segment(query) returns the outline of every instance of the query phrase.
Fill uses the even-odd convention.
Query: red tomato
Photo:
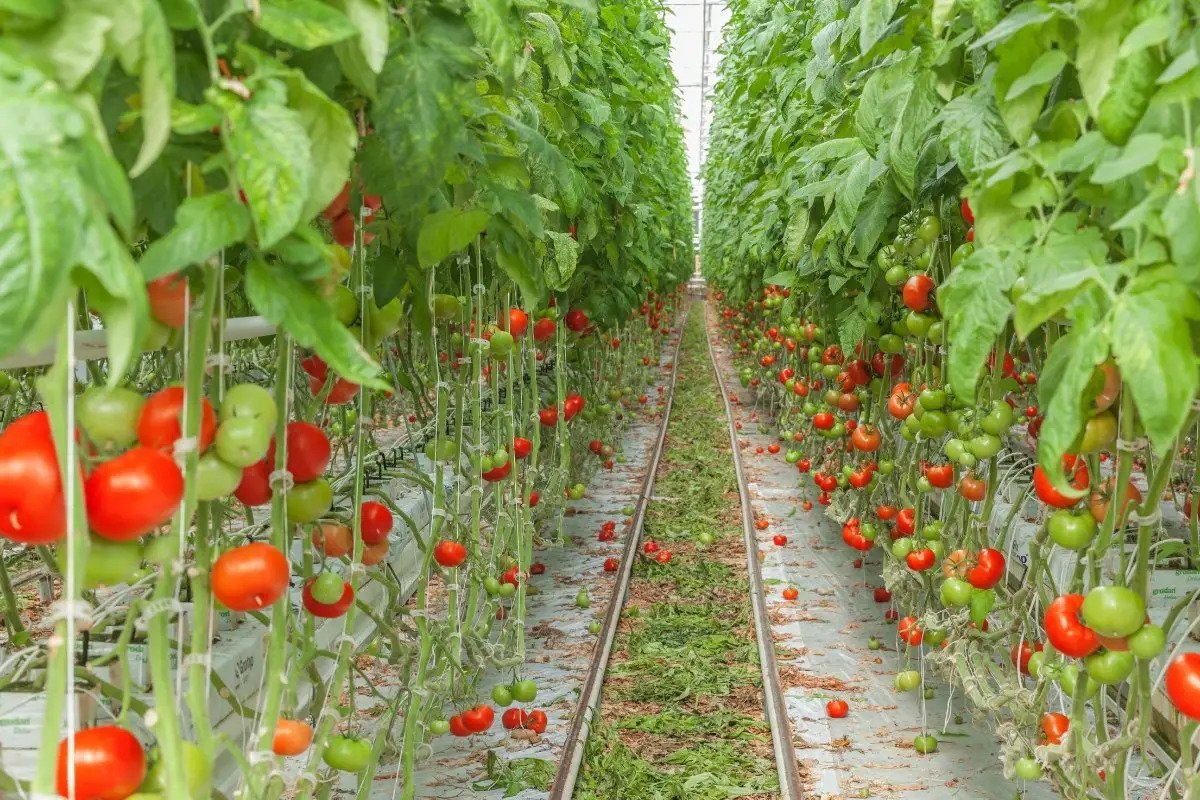
[[[925,571],[933,567],[936,561],[936,554],[931,548],[921,548],[909,552],[906,557],[906,562],[909,568],[915,571],[920,572]]]
[[[1041,718],[1040,725],[1043,735],[1043,742],[1052,745],[1060,744],[1070,727],[1070,718],[1060,712],[1045,713]]]
[[[161,449],[171,449],[177,440],[183,436],[182,420],[184,412],[185,393],[182,386],[172,386],[163,389],[148,397],[142,408],[137,425],[138,440],[143,446]],[[215,413],[207,398],[202,398],[199,434],[199,451],[203,452],[213,440],[217,426]]]
[[[883,603],[891,601],[891,592],[885,587],[877,587],[873,589],[873,598],[876,603]]]
[[[851,437],[851,441],[855,448],[862,452],[874,452],[881,446],[881,436],[876,426],[865,424],[855,428]]]
[[[265,459],[243,469],[241,481],[233,493],[235,497],[246,505],[251,507],[264,505],[271,501],[272,493],[269,481],[269,476],[272,470]]]
[[[473,733],[480,733],[490,728],[494,721],[494,713],[493,709],[485,704],[481,704],[466,711],[462,715],[463,724],[466,728]]]
[[[529,456],[532,451],[532,441],[522,437],[514,437],[513,444],[513,454],[518,459],[523,459]]]
[[[137,791],[147,772],[145,755],[141,745],[133,734],[121,727],[106,725],[78,731],[73,736],[73,760],[69,759],[68,738],[61,739],[58,749],[56,773],[56,790],[59,795],[74,800],[123,800]],[[73,775],[74,794],[69,793]]]
[[[547,318],[543,318],[536,321],[533,330],[534,338],[536,342],[545,342],[555,335],[557,324],[553,319]]]
[[[915,510],[910,507],[900,510],[896,515],[896,530],[902,536],[911,536],[915,530]]]
[[[66,534],[66,514],[63,487],[48,415],[43,410],[25,415],[11,423],[0,435],[0,535],[21,544],[38,545],[53,543]]]
[[[525,727],[528,715],[523,709],[513,707],[504,711],[501,718],[502,724],[505,729],[512,730]]]
[[[328,438],[322,429],[308,422],[292,421],[287,424],[286,435],[286,468],[296,483],[306,483],[320,477],[328,465],[331,457],[331,446]],[[273,466],[276,462],[275,443],[273,439],[265,460],[267,464]]]
[[[877,518],[884,521],[888,521],[896,517],[897,511],[894,507],[886,505],[881,505],[876,507],[876,514]]]
[[[785,600],[792,601],[797,599],[799,594],[797,589],[793,587],[787,587],[782,591],[782,595]]]
[[[289,587],[290,565],[286,556],[275,547],[265,542],[252,542],[224,552],[213,564],[210,576],[211,587],[214,597],[232,611],[247,611],[260,609],[269,606],[281,598]]]
[[[1179,654],[1168,666],[1165,676],[1165,688],[1168,696],[1179,712],[1193,720],[1200,720],[1200,653],[1193,652]]]
[[[328,367],[324,360],[314,354],[302,360],[301,365],[304,370],[310,377],[309,385],[310,393],[317,397],[323,390],[328,377]],[[326,405],[340,405],[348,402],[356,396],[359,388],[359,384],[337,376],[324,400]]]
[[[349,582],[345,582],[342,596],[337,602],[328,604],[319,602],[313,597],[311,587],[316,578],[311,578],[305,584],[302,591],[302,602],[306,610],[314,616],[322,618],[337,618],[345,614],[353,603],[355,595],[353,588]]]
[[[556,406],[551,406],[539,410],[539,418],[540,424],[546,427],[553,427],[557,425],[558,419],[558,410]]]
[[[924,274],[917,274],[909,278],[904,285],[902,291],[904,304],[913,311],[920,312],[926,311],[931,305],[929,295],[934,289],[936,285],[932,278]]]
[[[972,475],[964,475],[960,480],[958,486],[958,492],[963,498],[973,502],[982,501],[986,495],[987,485],[985,481]]]
[[[89,525],[96,534],[115,541],[125,541],[138,538],[170,520],[183,499],[184,483],[182,473],[173,458],[162,451],[148,447],[134,447],[121,455],[97,466],[84,481],[84,493]]]
[[[454,736],[461,737],[465,737],[470,736],[472,732],[467,728],[461,715],[453,715],[449,721],[450,731]]]
[[[589,327],[590,322],[585,312],[579,309],[572,309],[564,316],[564,321],[568,328],[576,333],[582,333]]]
[[[999,583],[1004,578],[1006,563],[1003,553],[993,548],[984,548],[979,551],[975,559],[975,565],[967,571],[965,576],[967,580],[973,587],[983,590],[990,589]]]
[[[500,466],[482,473],[481,477],[488,482],[495,482],[503,479],[510,474],[512,467],[512,460],[510,459]]]
[[[1039,463],[1035,468],[1033,475],[1033,482],[1037,495],[1042,502],[1056,508],[1070,508],[1074,506],[1082,499],[1083,495],[1071,496],[1062,493],[1055,488]],[[1066,473],[1071,487],[1082,492],[1087,489],[1089,482],[1089,475],[1085,462],[1073,455],[1063,455],[1063,466]]]
[[[515,338],[519,338],[526,333],[528,326],[528,315],[522,310],[518,308],[510,309],[506,327],[503,317],[499,319],[498,324],[501,329],[506,330]]]
[[[186,319],[188,296],[188,284],[186,276],[174,273],[149,282],[146,286],[151,315],[160,323],[170,328],[179,329],[184,326]]]
[[[540,499],[540,493],[536,490],[531,490],[529,498],[528,505],[531,509],[537,506]]]
[[[569,422],[576,414],[583,410],[586,404],[586,400],[578,394],[572,393],[565,398],[563,406],[564,419]]]
[[[961,213],[964,220],[968,226],[973,226],[975,219],[974,215],[967,197],[963,197],[961,203]]]
[[[898,634],[901,639],[912,646],[919,646],[923,640],[923,632],[917,623],[916,617],[912,616],[908,616],[898,621]]]
[[[930,484],[936,488],[944,489],[949,487],[953,484],[954,478],[954,469],[952,464],[948,463],[940,465],[930,465],[926,472],[926,476]]]
[[[301,720],[295,720],[280,718],[277,722],[273,738],[272,751],[275,755],[288,756],[296,756],[306,751],[311,743],[314,731],[311,725]]]
[[[384,504],[377,501],[365,501],[360,508],[361,522],[361,535],[364,542],[369,545],[378,543],[386,540],[393,526],[393,515],[389,508]]]
[[[605,572],[613,572],[617,571],[619,564],[618,559],[610,557],[605,560],[603,567]]]
[[[547,716],[543,710],[535,710],[530,712],[524,726],[538,734],[544,733],[547,727],[548,721]]]
[[[311,538],[312,543],[318,552],[333,558],[339,558],[350,554],[353,548],[352,531],[348,526],[332,522],[324,522],[315,526]]]
[[[776,534],[773,538],[773,543],[777,546],[784,546],[787,544],[788,540],[787,536],[783,534]]]
[[[1050,604],[1045,613],[1044,623],[1047,639],[1054,648],[1068,657],[1081,658],[1088,656],[1099,648],[1100,644],[1095,631],[1083,624],[1078,615],[1084,599],[1083,595],[1069,594],[1058,597]]]
[[[463,563],[467,556],[466,548],[460,543],[448,540],[442,540],[435,546],[434,553],[434,557],[438,564],[445,568],[452,568],[457,567]]]
[[[346,212],[349,204],[350,188],[349,181],[343,187],[341,191],[329,204],[322,213],[326,219],[332,221],[336,219]]]
[[[841,699],[833,700],[827,702],[826,707],[827,715],[831,718],[839,719],[847,716],[849,708],[847,702]]]

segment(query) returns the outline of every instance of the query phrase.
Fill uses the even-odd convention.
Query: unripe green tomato
[[[80,395],[76,402],[76,413],[79,424],[93,444],[103,452],[122,450],[137,441],[137,424],[145,399],[141,394],[125,387],[108,388],[103,386],[92,386]]]
[[[576,595],[576,606],[581,609],[586,609],[590,607],[591,603],[590,596],[585,588],[581,588]]]
[[[920,735],[914,738],[913,743],[914,748],[918,753],[925,754],[929,754],[938,751],[938,741],[935,736],[927,734],[928,735]]]
[[[1043,774],[1043,768],[1035,758],[1029,757],[1022,757],[1015,762],[1014,767],[1014,771],[1017,778],[1027,781],[1036,781],[1041,779]]]
[[[216,500],[230,496],[240,483],[242,478],[242,470],[225,462],[214,452],[203,454],[198,461],[196,477],[197,499],[203,501]]]
[[[886,270],[884,275],[885,281],[890,285],[895,286],[904,283],[908,278],[908,272],[903,265],[898,264],[894,264]]]
[[[913,550],[915,546],[911,537],[902,537],[894,541],[891,546],[892,555],[899,560],[904,560]]]
[[[513,597],[516,592],[516,586],[510,583],[502,583],[498,591],[499,597],[506,599]]]
[[[487,595],[491,596],[495,596],[499,594],[501,589],[501,584],[499,580],[493,576],[487,576],[483,582],[484,589]]]
[[[514,699],[513,694],[507,686],[501,685],[495,685],[491,691],[491,698],[496,705],[500,707],[507,707],[511,705]]]
[[[875,637],[873,636],[868,639],[867,646],[869,650],[876,651],[881,648],[881,642]]]
[[[310,592],[313,599],[320,603],[331,604],[338,602],[343,597],[345,584],[341,576],[331,571],[325,571],[315,578],[310,588]]]
[[[878,338],[878,345],[880,350],[885,353],[890,354],[894,354],[902,352],[903,348],[903,341],[901,337],[894,334],[887,334]]]
[[[444,719],[437,719],[439,720],[434,720],[429,723],[429,731],[435,736],[441,736],[446,734],[450,731],[449,721]]]
[[[1038,678],[1044,665],[1046,656],[1044,652],[1039,650],[1031,654],[1027,667],[1030,675],[1034,678]]]
[[[917,482],[917,488],[919,493],[924,494],[932,491],[932,485],[926,476],[921,476]]]
[[[1151,659],[1157,657],[1165,649],[1166,637],[1163,628],[1156,624],[1148,623],[1127,638],[1129,650],[1135,657],[1143,659]]]
[[[921,683],[921,674],[915,670],[906,670],[899,673],[895,676],[894,683],[895,688],[899,691],[906,692],[915,690]]]
[[[601,630],[601,623],[597,621],[593,621],[589,623],[588,629],[590,634],[594,635],[598,635]]]

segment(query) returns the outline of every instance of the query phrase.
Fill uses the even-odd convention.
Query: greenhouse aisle
[[[895,625],[884,622],[884,605],[876,603],[866,576],[879,574],[878,555],[868,555],[868,563],[856,570],[850,551],[840,544],[838,523],[824,515],[819,505],[804,513],[796,468],[768,450],[776,436],[757,432],[759,423],[772,422],[755,412],[753,388],[737,388],[737,371],[713,326],[710,313],[709,336],[740,426],[739,439],[756,520],[769,520],[769,526],[756,532],[783,685],[806,797],[965,798],[984,800],[1011,800],[1019,787],[1023,797],[1039,800],[1056,797],[1043,782],[1019,786],[1003,777],[992,729],[971,723],[962,695],[926,674],[935,697],[923,705],[918,692],[902,693],[893,688],[893,678],[900,668]],[[913,738],[926,731],[939,739],[938,751],[921,756],[913,748]],[[830,719],[825,704],[838,698],[849,703],[848,717]],[[784,600],[781,592],[788,586],[799,590],[796,600]],[[780,533],[789,540],[781,548],[772,541]],[[872,637],[881,643],[878,651],[869,648]]]

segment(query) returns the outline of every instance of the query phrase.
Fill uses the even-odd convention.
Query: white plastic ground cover
[[[807,800],[865,796],[895,799],[1011,800],[1019,786],[1003,778],[996,754],[998,744],[991,732],[972,724],[961,697],[953,697],[955,711],[946,711],[952,695],[949,687],[927,675],[936,697],[926,703],[928,730],[940,739],[937,753],[918,756],[910,743],[921,731],[921,705],[916,693],[896,693],[891,682],[898,668],[896,627],[884,624],[883,607],[873,601],[868,576],[879,574],[878,555],[871,554],[861,570],[851,566],[855,555],[841,544],[837,524],[823,515],[819,505],[807,514],[801,510],[796,468],[779,456],[754,454],[776,439],[756,433],[758,420],[750,420],[753,391],[740,389],[735,415],[743,425],[740,438],[745,440],[746,474],[756,516],[768,518],[770,527],[757,533],[772,625],[777,640],[781,676]],[[714,344],[727,386],[738,386],[728,351],[714,336]],[[824,704],[837,697],[851,705],[848,718],[828,719]],[[1056,796],[1040,782],[1024,786],[1028,800],[1049,800]],[[783,601],[781,591],[791,585],[800,592],[796,601]],[[883,643],[881,651],[868,650],[867,641],[873,635]],[[776,533],[788,535],[788,544],[779,548],[771,541]],[[955,712],[964,715],[963,724],[954,723]]]

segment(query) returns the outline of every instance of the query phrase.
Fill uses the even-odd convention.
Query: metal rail
[[[632,527],[626,539],[615,583],[592,660],[580,691],[580,699],[549,796],[549,800],[570,800],[573,796],[585,753],[592,721],[595,717],[613,643],[627,594],[634,564],[640,544],[646,510],[653,491],[655,477],[661,455],[672,408],[678,373],[679,355],[683,334],[681,325],[673,356],[670,384],[666,406],[646,474],[636,501]]]
[[[752,505],[740,455],[733,411],[709,333],[707,312],[709,307],[705,303],[704,310],[706,317],[705,332],[710,361],[724,405],[740,499],[753,615],[763,680],[764,708],[770,726],[782,797],[797,800],[802,799],[801,783],[793,746],[790,722],[780,683],[771,624],[767,613],[764,588],[758,556]]]

